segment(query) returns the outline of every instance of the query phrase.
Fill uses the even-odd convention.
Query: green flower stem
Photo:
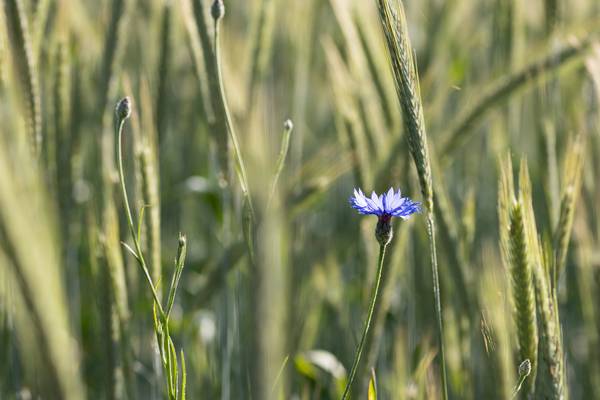
[[[162,320],[162,321],[166,321],[166,315],[160,302],[151,277],[141,250],[141,246],[134,227],[133,219],[128,199],[124,176],[123,167],[122,144],[122,134],[125,118],[119,118],[117,125],[118,145],[118,160],[119,176],[121,185],[121,189],[123,197],[129,229],[134,242],[138,262],[148,282],[155,302]]]
[[[370,328],[376,304],[379,297],[379,292],[383,269],[385,253],[387,245],[383,243],[380,247],[377,274],[376,279],[371,297],[367,319],[366,319],[362,335],[355,357],[348,381],[345,388],[342,400],[346,400],[350,394],[350,390],[356,374],[361,358],[363,350]]]
[[[235,167],[243,194],[248,200],[251,210],[253,210],[250,194],[249,195],[248,181],[245,166],[236,132],[235,132],[233,123],[226,99],[222,73],[219,40],[220,28],[219,30],[220,21],[215,19],[213,40],[215,69],[216,69],[218,84],[223,116],[233,146],[235,159]]]

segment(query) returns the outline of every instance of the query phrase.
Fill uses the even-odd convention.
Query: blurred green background
[[[0,399],[159,399],[166,395],[153,327],[151,295],[135,261],[120,242],[130,243],[115,162],[114,106],[121,97],[131,96],[134,111],[124,127],[125,167],[130,199],[154,280],[165,297],[173,271],[179,231],[187,235],[188,253],[170,324],[172,341],[185,352],[188,399],[339,399],[361,332],[376,266],[375,217],[360,217],[347,203],[354,187],[382,192],[393,186],[419,202],[421,194],[407,143],[375,0],[228,0],[219,32],[222,78],[228,107],[246,166],[255,219],[248,222],[247,202],[235,172],[235,154],[218,110],[218,80],[213,71],[214,33],[209,0],[1,0],[0,28]],[[528,161],[533,189],[533,202],[540,238],[551,240],[559,223],[567,150],[577,134],[583,143],[583,169],[566,262],[557,291],[569,398],[600,399],[600,170],[600,47],[596,42],[600,28],[600,3],[596,0],[485,0],[405,0],[408,26],[415,53],[432,161],[438,225],[438,249],[450,398],[465,399],[510,399],[520,362],[511,310],[509,278],[501,257],[497,208],[499,159],[508,153]],[[387,259],[382,298],[354,396],[365,399],[370,367],[375,369],[379,399],[434,399],[440,396],[438,348],[425,217],[418,215],[406,221],[397,220]],[[288,117],[294,123],[283,171],[270,199],[272,181]],[[247,229],[254,234],[249,248]]]

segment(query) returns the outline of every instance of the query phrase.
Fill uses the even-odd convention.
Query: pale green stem
[[[438,269],[437,256],[435,241],[435,228],[433,214],[430,210],[428,213],[427,228],[429,237],[431,261],[432,266],[434,298],[437,317],[440,353],[441,374],[442,388],[442,398],[446,400],[448,399],[447,388],[447,379],[444,346],[444,340],[443,323],[441,305],[439,277]]]
[[[122,132],[125,119],[121,118],[118,122],[117,128],[118,134],[118,164],[121,187],[129,229],[134,243],[138,262],[147,280],[158,309],[162,320],[166,321],[166,316],[160,302],[151,277],[141,250],[139,239],[136,234],[136,231],[134,227],[133,219],[128,199],[124,176],[123,167],[122,144]]]
[[[353,383],[361,358],[363,350],[370,328],[377,300],[378,300],[379,291],[382,275],[386,245],[381,244],[380,247],[377,272],[376,279],[371,297],[368,314],[365,323],[362,335],[354,360],[348,381],[345,388],[342,400],[346,400],[349,396],[351,387]]]
[[[236,132],[235,132],[228,105],[226,100],[222,73],[219,40],[219,20],[216,20],[214,24],[214,42],[213,44],[215,61],[218,83],[224,114],[225,120],[235,154],[236,164],[236,169],[243,194],[247,197],[251,208],[253,211],[248,185],[248,181],[241,151]]]
[[[515,398],[521,389],[522,386],[524,382],[529,375],[530,374],[528,374],[521,377],[519,382],[517,386],[514,388],[513,393],[511,397],[511,400]]]

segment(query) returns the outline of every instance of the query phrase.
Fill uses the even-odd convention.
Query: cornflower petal
[[[368,198],[366,199],[369,205],[372,207],[373,211],[376,211],[383,212],[383,207],[378,197],[374,191],[373,191],[370,199]]]
[[[361,207],[366,207],[367,205],[367,203],[364,196],[361,192],[357,192],[356,188],[354,191],[354,204],[355,204]]]
[[[407,197],[402,198],[400,188],[395,192],[392,187],[386,192],[379,196],[373,191],[370,197],[366,196],[360,188],[353,191],[353,195],[349,200],[352,207],[356,209],[359,213],[364,215],[369,214],[378,216],[381,218],[386,216],[391,217],[398,217],[406,220],[411,214],[421,212],[420,203],[413,201]]]

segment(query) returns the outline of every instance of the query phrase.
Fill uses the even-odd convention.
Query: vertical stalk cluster
[[[11,356],[7,358],[9,370],[28,376],[36,376],[32,384],[19,383],[22,388],[26,385],[49,398],[64,399],[79,399],[86,398],[84,385],[79,367],[80,356],[71,325],[68,303],[65,293],[63,261],[57,239],[58,229],[50,205],[52,200],[44,186],[43,168],[36,156],[31,153],[26,140],[22,137],[0,135],[0,181],[2,185],[0,192],[0,274],[3,286],[8,285],[9,294],[12,305],[6,310],[11,316],[18,341],[19,363]],[[4,378],[0,397],[11,396],[6,387]]]
[[[195,20],[203,54],[204,68],[206,72],[206,81],[208,88],[207,92],[209,102],[205,106],[209,111],[208,122],[209,120],[209,131],[217,147],[217,156],[220,172],[220,177],[224,182],[228,183],[230,177],[229,170],[230,161],[229,152],[230,144],[228,139],[230,134],[231,125],[228,123],[229,119],[227,105],[224,96],[224,89],[221,88],[221,77],[219,61],[219,47],[218,36],[220,20],[223,16],[225,11],[224,7],[213,6],[211,10],[214,27],[212,41],[211,34],[205,13],[206,0],[193,0],[193,11],[195,16]],[[216,14],[220,9],[222,11],[221,15]]]
[[[524,184],[523,173],[519,182],[521,189],[517,200],[514,193],[514,187],[512,179],[512,167],[509,159],[507,163],[502,165],[499,193],[499,211],[501,246],[503,250],[503,259],[506,264],[512,291],[513,315],[516,326],[519,351],[519,363],[529,360],[531,364],[531,372],[523,383],[522,392],[526,397],[533,392],[537,366],[537,357],[538,335],[537,327],[535,295],[533,283],[533,261],[530,254],[537,249],[532,249],[527,236],[523,197],[528,193],[523,191]],[[523,163],[521,169],[525,168]]]
[[[210,13],[213,20],[213,34],[211,39],[205,17],[203,6],[205,2],[201,0],[194,0],[193,5],[195,18],[203,52],[209,89],[210,105],[213,113],[212,122],[209,127],[217,144],[217,148],[220,172],[220,179],[228,185],[230,175],[230,146],[233,150],[234,168],[239,182],[243,197],[243,213],[242,220],[244,236],[249,250],[250,257],[253,258],[253,233],[255,226],[254,208],[249,190],[247,174],[244,160],[226,98],[221,65],[219,34],[221,21],[225,14],[225,7],[222,0],[214,0],[211,6]]]
[[[241,225],[251,270],[250,285],[252,289],[249,302],[253,312],[251,319],[253,331],[248,334],[249,352],[252,356],[249,373],[251,394],[256,398],[265,398],[268,394],[273,355],[277,353],[276,344],[268,342],[271,332],[261,332],[258,328],[271,324],[276,328],[282,326],[277,319],[277,312],[273,311],[270,297],[275,290],[270,279],[278,280],[285,272],[279,258],[284,252],[284,246],[274,241],[268,243],[264,240],[255,240],[256,231],[260,228],[263,234],[272,233],[279,229],[278,222],[275,197],[277,184],[287,156],[293,124],[289,120],[285,124],[279,157],[276,163],[273,177],[264,199],[259,195],[253,196],[249,185],[246,167],[225,92],[220,45],[220,30],[225,11],[223,0],[213,0],[210,9],[210,17],[213,23],[211,32],[206,16],[207,1],[193,0],[193,8],[198,36],[202,48],[203,62],[200,66],[200,57],[195,57],[196,66],[199,76],[203,69],[206,73],[208,101],[205,105],[208,113],[208,128],[216,145],[220,180],[224,185],[223,202],[228,211],[233,209],[234,188],[229,184],[234,175],[237,179],[242,196]],[[264,210],[264,217],[259,222],[253,202],[255,196],[261,216]],[[225,229],[231,228],[224,222]],[[192,40],[194,32],[189,32]],[[204,77],[198,76],[202,83]]]
[[[167,392],[169,400],[185,400],[186,378],[185,358],[182,350],[180,353],[182,373],[180,383],[177,353],[169,332],[169,317],[174,304],[174,300],[184,266],[187,244],[185,236],[180,235],[178,242],[178,247],[174,270],[167,298],[166,308],[162,305],[159,295],[144,256],[140,242],[142,218],[138,221],[137,230],[136,230],[128,198],[124,175],[123,163],[122,136],[124,124],[131,114],[131,104],[129,98],[124,98],[117,105],[115,112],[115,127],[117,139],[117,157],[121,191],[129,229],[134,245],[134,249],[123,242],[124,247],[131,253],[138,263],[146,280],[153,298],[153,304],[154,328],[157,340],[161,360],[167,383]]]
[[[435,223],[431,165],[428,150],[428,146],[418,76],[412,49],[407,29],[407,24],[402,2],[398,1],[398,5],[395,9],[389,0],[377,0],[380,18],[388,49],[397,95],[401,105],[404,123],[410,152],[416,167],[427,215],[427,230],[429,238],[433,280],[433,286],[437,320],[440,356],[442,392],[443,398],[447,399],[447,386],[445,357],[443,340],[444,340],[437,255],[435,240]]]
[[[41,104],[35,59],[32,49],[27,17],[22,0],[7,0],[3,2],[8,35],[11,46],[13,57],[14,69],[18,75],[21,88],[21,93],[25,108],[28,133],[32,150],[35,154],[39,154],[41,150],[42,140],[41,125],[42,127],[41,112]]]
[[[509,157],[502,165],[498,201],[502,255],[510,278],[519,351],[519,363],[529,360],[530,366],[528,376],[523,376],[519,385],[523,399],[532,396],[548,399],[563,399],[567,392],[565,377],[563,348],[558,311],[557,291],[554,283],[552,251],[548,241],[544,247],[540,241],[534,217],[531,185],[527,165],[524,158],[521,162],[519,177],[519,194],[515,197],[511,161]]]

